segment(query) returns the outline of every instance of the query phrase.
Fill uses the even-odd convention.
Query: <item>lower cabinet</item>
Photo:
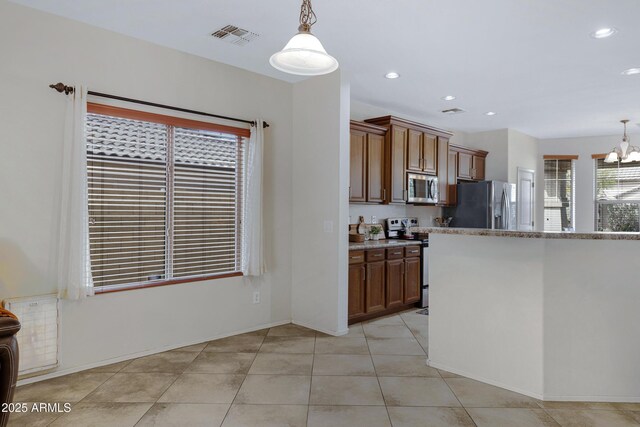
[[[366,313],[372,313],[384,310],[385,308],[385,261],[379,261],[377,262],[371,262],[366,264],[365,293],[365,305]]]
[[[406,304],[414,303],[420,301],[421,295],[421,282],[420,284],[421,267],[420,258],[406,258],[404,261],[404,293],[403,291],[404,298],[403,302]]]
[[[403,248],[385,249],[355,250],[349,253],[349,266],[348,317],[350,323],[373,318],[401,310],[419,301],[421,296],[421,251],[419,246],[410,246]]]
[[[386,260],[386,286],[387,308],[395,307],[403,304],[404,263],[403,259]]]

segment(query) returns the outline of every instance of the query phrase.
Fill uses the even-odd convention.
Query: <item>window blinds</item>
[[[91,268],[95,286],[114,286],[238,272],[240,268],[241,217],[243,186],[242,178],[244,142],[237,135],[91,113],[87,117],[87,151],[88,165]]]
[[[545,219],[544,228],[545,231],[566,231],[573,228],[574,206],[573,200],[574,188],[574,162],[570,159],[546,159],[544,162],[544,183],[545,181],[544,208]]]
[[[596,199],[599,201],[640,201],[640,162],[622,163],[605,163],[603,159],[596,159]]]

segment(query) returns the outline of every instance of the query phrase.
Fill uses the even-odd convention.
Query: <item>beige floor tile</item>
[[[313,354],[291,354],[269,353],[259,353],[251,366],[249,374],[270,374],[293,375],[304,375],[311,376],[313,361]]]
[[[299,337],[316,337],[316,331],[298,325],[292,324],[285,325],[279,326],[269,329],[267,336],[276,336]]]
[[[388,407],[388,412],[394,427],[474,427],[476,426],[463,408],[424,407]]]
[[[552,417],[563,427],[637,427],[638,423],[633,418],[630,414],[618,411],[598,410],[581,410],[559,409],[550,409],[546,412]]]
[[[352,338],[361,337],[365,337],[363,327],[361,323],[357,323],[359,324],[354,324],[349,326],[349,330],[347,334],[342,336],[343,337]]]
[[[440,378],[422,378],[400,377],[380,377],[379,380],[381,386],[385,401],[388,406],[427,406],[450,407],[457,407],[461,406],[458,400],[444,381]]]
[[[527,396],[470,379],[466,378],[448,378],[444,379],[465,407],[480,407],[491,408],[500,407],[523,408],[539,408],[536,400]]]
[[[268,334],[269,330],[269,328],[264,328],[266,329],[262,329],[254,331],[248,332],[242,334],[236,335],[239,336],[265,336]]]
[[[258,351],[264,340],[264,335],[238,335],[209,342],[203,351],[206,352],[223,352],[246,353],[254,353]]]
[[[238,405],[234,404],[231,408],[223,423],[223,427],[253,427],[257,426],[264,427],[305,427],[307,418],[307,405]]]
[[[310,404],[313,405],[384,405],[384,402],[378,381],[375,377],[341,376],[316,376],[312,377]]]
[[[363,327],[366,338],[411,338],[414,336],[409,329],[404,325],[397,325],[375,324],[364,324]]]
[[[42,427],[47,426],[63,414],[62,413],[56,412],[40,412],[31,410],[34,402],[20,402],[21,403],[27,403],[27,412],[12,412],[9,417],[8,427]],[[18,402],[16,399],[14,402]],[[40,402],[35,402],[37,404]]]
[[[558,423],[552,418],[542,409],[506,408],[467,408],[468,412],[478,427],[509,427],[513,426],[524,427],[559,427]]]
[[[114,427],[112,426],[125,427],[134,426],[138,421],[152,405],[151,403],[86,403],[82,402],[74,406],[70,412],[59,417],[51,426],[56,427]]]
[[[365,338],[330,337],[317,337],[315,349],[316,354],[369,354],[369,349]]]
[[[127,360],[120,362],[111,364],[90,369],[82,372],[85,373],[116,373],[120,371],[129,364],[133,360]]]
[[[342,375],[365,376],[375,376],[376,374],[370,355],[355,355],[333,354],[315,354],[313,364],[313,375]]]
[[[438,369],[438,371],[441,377],[444,378],[464,378],[459,375],[449,372],[444,370]]]
[[[240,387],[244,379],[244,375],[220,374],[186,373],[180,376],[159,399],[158,402],[167,403],[231,403]]]
[[[415,338],[367,338],[367,340],[371,354],[394,355],[426,355],[423,349]]]
[[[17,388],[14,397],[14,402],[77,402],[81,400],[115,374],[109,373],[87,373],[81,372],[23,386]]]
[[[219,427],[221,424],[229,408],[230,404],[190,404],[160,403],[153,406],[136,425],[136,427],[180,427],[184,426],[195,427]]]
[[[177,378],[179,374],[157,373],[127,373],[121,372],[113,376],[84,399],[84,402],[103,402],[136,403],[155,402],[169,387]]]
[[[206,342],[202,342],[204,343],[200,343],[188,346],[175,349],[170,351],[174,352],[194,352],[198,353],[202,351],[206,347],[208,343]]]
[[[309,410],[307,427],[335,427],[339,426],[358,427],[391,427],[388,415],[385,407],[381,406],[310,406]]]
[[[257,353],[229,353],[201,352],[195,359],[186,369],[186,372],[216,373],[221,374],[246,374],[254,360]]]
[[[175,352],[169,351],[148,356],[133,360],[130,364],[123,368],[121,372],[154,373],[152,372],[167,373],[182,373],[193,360],[197,357],[198,353],[192,352]]]
[[[278,353],[313,353],[314,350],[315,338],[311,337],[273,337],[267,336],[259,352]]]
[[[615,409],[620,410],[636,411],[640,411],[640,403],[612,403]]]
[[[425,351],[429,350],[428,349],[428,337],[425,335],[420,333],[414,332],[413,333],[414,337]]]
[[[624,411],[624,412],[637,422],[639,425],[640,423],[640,411]]]
[[[572,409],[576,410],[583,409],[614,410],[621,410],[625,408],[616,407],[616,403],[604,402],[581,402],[559,401],[537,401],[538,405],[545,409]]]
[[[304,405],[308,404],[309,398],[309,392],[311,377],[307,376],[273,375],[248,375],[238,393],[234,403],[241,404],[271,404],[294,405]]]
[[[399,377],[403,376],[418,377],[426,377],[441,378],[437,370],[427,365],[425,356],[406,356],[384,355],[373,355],[373,362],[378,376],[388,376]]]
[[[365,326],[366,324],[373,325],[371,324],[380,325],[406,325],[400,316],[401,315],[390,315],[392,316],[388,316],[364,322]]]

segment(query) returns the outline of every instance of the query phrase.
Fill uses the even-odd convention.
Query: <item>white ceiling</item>
[[[622,76],[622,70],[640,66],[640,0],[314,0],[313,5],[319,20],[313,29],[329,53],[336,57],[351,82],[352,97],[360,101],[419,118],[427,123],[451,129],[471,132],[510,127],[540,138],[614,134],[621,133],[620,118],[632,119],[632,132],[637,132],[640,121],[640,75]],[[296,31],[301,0],[99,0],[15,0],[19,3],[159,44],[288,81],[296,80],[270,67],[268,60],[271,54],[280,49]],[[260,34],[259,38],[244,47],[227,44],[209,36],[210,32],[228,24],[233,24]],[[588,35],[597,28],[613,26],[620,32],[609,39],[595,40]],[[468,112],[455,116],[444,116],[439,110],[458,106]],[[387,80],[382,76],[390,70],[400,72],[401,79]],[[455,101],[441,101],[441,97],[450,93],[458,97]],[[486,111],[497,111],[496,117],[484,116]]]

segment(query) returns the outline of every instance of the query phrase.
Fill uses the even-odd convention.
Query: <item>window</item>
[[[97,288],[107,289],[194,280],[220,275],[240,274],[242,201],[244,177],[243,158],[248,130],[93,104],[89,104],[87,119],[87,160],[89,204],[89,239],[91,268],[94,284]]]
[[[626,163],[605,163],[603,159],[595,159],[595,214],[596,222],[595,227],[597,231],[634,232],[640,231],[640,218],[639,214],[640,196],[640,163],[636,162]]]
[[[575,214],[574,193],[575,186],[574,159],[544,159],[544,176],[545,190],[544,199],[544,212],[545,218],[544,231],[570,231],[574,229],[574,218]]]

